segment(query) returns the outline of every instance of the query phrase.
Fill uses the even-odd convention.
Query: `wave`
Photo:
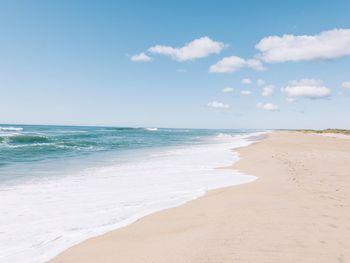
[[[117,131],[121,131],[134,130],[138,130],[143,128],[126,127],[107,127],[102,130]]]
[[[50,141],[50,139],[49,138],[44,136],[30,135],[19,135],[15,136],[11,136],[9,139],[9,142],[12,143],[20,143],[18,144],[25,143],[45,143]]]
[[[220,133],[216,135],[216,138],[239,138],[246,139],[252,137],[254,137],[263,136],[270,132],[268,131],[251,131],[251,132],[235,134],[233,133]]]
[[[0,127],[0,131],[7,132],[19,132],[23,131],[23,128],[19,127]]]
[[[44,162],[40,165],[28,170],[40,175],[23,183],[0,186],[0,198],[2,202],[0,209],[1,219],[7,224],[0,224],[0,242],[3,246],[0,252],[0,261],[13,262],[45,262],[65,249],[88,238],[99,235],[111,230],[128,224],[148,214],[185,203],[202,195],[208,190],[253,181],[255,177],[244,175],[230,169],[213,169],[227,166],[238,160],[238,155],[232,153],[232,149],[253,143],[239,138],[235,140],[226,140],[215,143],[210,142],[196,145],[177,145],[171,148],[155,149],[151,151],[133,152],[128,156],[123,157],[115,162],[113,160],[90,163],[81,158],[83,168],[68,170],[64,170],[68,164],[65,159],[60,162]],[[46,171],[57,170],[57,176],[46,176]],[[48,220],[42,220],[42,210],[51,215]],[[154,138],[162,137],[155,133]],[[65,168],[57,169],[63,164]],[[153,137],[149,133],[146,137]]]
[[[80,130],[57,130],[54,132],[64,133],[62,134],[67,133],[86,133],[90,131]]]
[[[158,131],[158,128],[145,128],[145,130],[150,131]]]
[[[101,147],[96,147],[92,145],[80,146],[82,145],[70,145],[62,144],[51,142],[38,143],[24,144],[10,144],[5,140],[1,140],[1,136],[0,138],[0,148],[4,149],[8,148],[9,149],[20,149],[24,148],[31,149],[35,149],[37,152],[42,151],[46,151],[46,153],[49,151],[61,150],[74,151],[92,150],[97,151],[101,151],[104,149]]]
[[[225,133],[219,133],[216,137],[216,138],[220,139],[223,138],[221,139],[230,138],[234,137],[234,135]]]

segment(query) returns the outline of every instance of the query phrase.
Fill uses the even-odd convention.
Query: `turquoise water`
[[[104,165],[111,157],[114,162],[123,160],[129,154],[137,155],[142,153],[142,151],[156,149],[175,145],[196,144],[200,143],[207,138],[215,136],[221,133],[238,134],[246,131],[238,130],[216,130],[194,129],[178,129],[136,128],[94,127],[26,125],[0,125],[0,182],[6,180],[24,179],[36,176],[47,176],[58,174],[60,170],[79,169],[79,167],[93,165]]]
[[[246,146],[259,139],[264,133],[254,131],[232,130],[214,130],[134,128],[91,127],[0,125],[0,262],[31,263],[46,262],[65,249],[86,239],[129,224],[144,216],[157,211],[179,205],[203,195],[208,190],[226,186],[251,182],[257,178],[229,169],[214,169],[231,165],[240,158],[232,149]]]

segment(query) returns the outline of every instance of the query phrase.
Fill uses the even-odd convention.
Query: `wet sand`
[[[50,262],[123,262],[132,263],[141,262],[145,263],[224,262],[260,262],[272,263],[291,262],[315,262],[319,263],[350,262],[350,140],[295,132],[271,133],[266,139],[248,147],[239,149],[241,160],[229,169],[237,169],[245,173],[258,176],[258,180],[242,185],[224,188],[208,192],[205,196],[178,207],[165,210],[143,218],[128,226],[88,240],[65,251]]]

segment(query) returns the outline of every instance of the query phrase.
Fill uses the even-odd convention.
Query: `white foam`
[[[158,128],[145,128],[146,130],[151,131],[158,131]]]
[[[9,137],[13,136],[20,135],[23,130],[23,128],[7,127],[0,127],[0,137]]]
[[[0,131],[6,131],[4,132],[9,131],[11,132],[12,131],[18,132],[23,131],[23,128],[17,127],[0,127]]]
[[[249,182],[256,179],[254,176],[245,175],[236,171],[212,168],[230,165],[239,159],[236,153],[232,153],[232,148],[242,147],[253,143],[246,140],[244,136],[220,136],[214,140],[202,145],[180,147],[176,147],[153,154],[149,154],[142,159],[111,166],[84,170],[77,174],[39,180],[11,186],[0,186],[0,248],[0,262],[45,262],[67,248],[86,239],[129,224],[141,217],[159,210],[179,205],[204,194],[207,190],[221,187]]]

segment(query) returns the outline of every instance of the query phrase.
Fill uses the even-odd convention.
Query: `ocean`
[[[86,239],[129,224],[146,215],[163,209],[179,205],[201,196],[211,189],[254,181],[255,177],[232,170],[215,168],[231,165],[240,158],[232,149],[246,146],[260,139],[266,132],[258,130],[223,130],[148,128],[126,128],[104,127],[21,125],[0,125],[0,262],[45,262],[69,247]]]

